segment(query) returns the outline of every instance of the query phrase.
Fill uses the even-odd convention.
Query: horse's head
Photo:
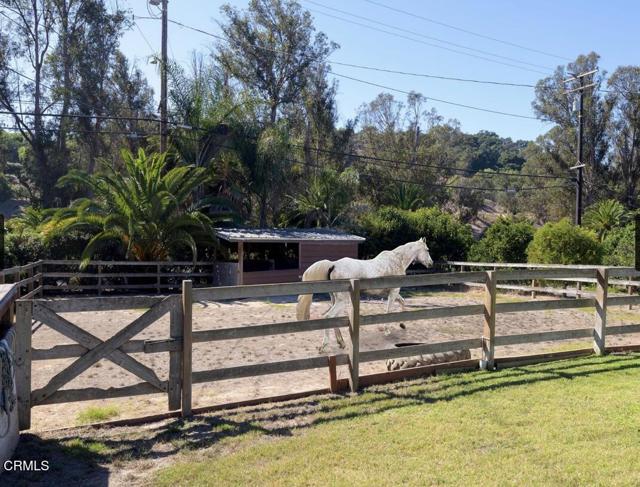
[[[426,240],[423,236],[417,243],[417,252],[414,260],[419,262],[421,264],[426,267],[430,267],[433,265],[433,261],[430,255],[428,247],[426,243]]]

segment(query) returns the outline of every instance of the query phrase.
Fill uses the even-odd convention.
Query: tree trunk
[[[275,124],[277,116],[277,104],[276,102],[272,102],[271,104],[270,111],[270,124],[273,125]]]
[[[263,228],[267,226],[267,197],[266,193],[262,193],[260,197],[259,202],[259,227]]]

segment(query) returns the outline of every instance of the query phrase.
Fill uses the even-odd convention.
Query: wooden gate
[[[170,410],[180,409],[180,359],[178,343],[180,336],[182,311],[180,295],[164,297],[128,297],[92,299],[18,301],[17,316],[17,334],[16,361],[21,429],[29,428],[31,406],[92,399],[99,399],[153,393],[168,393]],[[60,315],[61,312],[95,311],[121,309],[136,309],[150,307],[145,312],[108,339],[103,341]],[[107,389],[91,388],[60,390],[66,384],[103,358],[109,360],[144,381],[131,386]],[[30,360],[77,357],[75,361],[52,377],[46,385],[39,389],[30,391]],[[74,344],[59,345],[48,350],[31,350],[32,323],[39,322],[73,340]],[[170,351],[169,380],[161,380],[154,370],[132,357],[130,353],[151,353]],[[171,315],[170,336],[167,340],[131,340],[137,335],[170,311]]]

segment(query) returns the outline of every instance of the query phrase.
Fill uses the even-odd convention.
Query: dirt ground
[[[322,331],[194,344],[193,359],[194,371],[315,356],[322,339]],[[198,407],[328,387],[328,373],[326,368],[306,371],[208,383],[193,386],[193,406]],[[407,322],[405,330],[396,324],[391,325],[391,334],[385,336],[381,325],[361,328],[361,350],[391,348],[402,342],[435,342],[480,337],[482,330],[482,316],[471,316]],[[204,302],[196,304],[193,311],[193,328],[199,330],[281,322],[295,320],[295,301],[284,300],[244,300],[227,303]],[[39,431],[76,425],[79,414],[93,406],[116,405],[118,419],[161,413],[167,410],[167,398],[165,393],[104,401],[92,401],[33,407],[31,428]],[[502,335],[590,327],[593,323],[593,308],[498,314],[496,335]],[[102,339],[107,339],[140,315],[144,310],[106,312],[67,313],[63,316]],[[139,379],[111,362],[102,360],[69,383],[63,388],[120,387],[138,383]],[[409,309],[414,309],[482,303],[483,295],[478,291],[462,292],[404,293]],[[587,347],[589,342],[557,341],[496,348],[497,357]],[[44,386],[52,376],[71,363],[73,358],[32,362],[32,390]],[[39,326],[33,334],[33,348],[44,349],[72,341],[45,326]],[[154,369],[162,380],[168,376],[168,353],[134,354],[135,358]],[[609,310],[609,324],[616,325],[639,322],[640,310],[628,311],[625,306]],[[162,339],[168,337],[169,317],[166,315],[135,338],[140,339]],[[384,313],[385,305],[380,298],[363,299],[360,311],[365,314]],[[609,345],[638,343],[640,337],[633,335],[607,338]],[[387,370],[383,362],[361,364],[361,374]],[[328,301],[313,303],[311,318],[318,318],[328,307]],[[333,335],[327,354],[340,353]],[[529,298],[501,295],[498,301],[523,300]],[[339,377],[347,377],[346,367],[340,367]]]

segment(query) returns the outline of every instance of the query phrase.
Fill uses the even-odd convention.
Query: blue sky
[[[314,0],[313,4],[305,0],[300,0],[301,5],[311,11],[317,28],[341,46],[330,58],[334,61],[372,66],[387,69],[446,76],[533,84],[565,61],[483,38],[380,7],[362,0]],[[635,1],[543,0],[532,2],[462,0],[456,1],[375,0],[382,3],[467,30],[569,59],[594,50],[601,55],[601,67],[610,72],[620,65],[640,64],[640,31],[636,23],[640,17],[640,3]],[[484,85],[404,76],[333,65],[333,72],[406,91],[415,90],[429,97],[507,112],[532,116],[533,89],[529,88]],[[429,101],[445,119],[457,118],[466,132],[490,130],[515,139],[532,139],[550,128],[540,121],[502,116]],[[160,21],[139,19],[136,27],[127,32],[122,42],[123,51],[143,69],[158,94],[159,79],[155,66],[148,63],[149,56],[160,49]],[[219,33],[220,7],[225,2],[244,9],[247,0],[169,0],[169,18],[215,33]],[[338,106],[341,122],[354,117],[360,105],[373,99],[383,89],[339,77]],[[169,24],[169,55],[183,64],[188,63],[192,51],[211,52],[213,38]],[[323,12],[389,31],[393,29],[323,8],[318,3],[441,40],[503,56],[499,58],[396,30],[399,35],[416,39],[420,42],[375,31],[322,14]],[[148,16],[146,0],[111,0],[112,4],[131,9],[136,16]],[[423,44],[428,43],[515,65],[521,69]],[[406,95],[391,92],[402,100]],[[520,62],[503,59],[512,58]]]

